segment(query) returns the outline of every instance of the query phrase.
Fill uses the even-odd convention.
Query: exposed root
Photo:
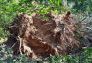
[[[81,48],[80,43],[78,39],[78,37],[76,40],[75,33],[76,29],[75,24],[77,23],[73,21],[75,21],[69,12],[67,14],[62,17],[63,16],[58,15],[54,15],[50,14],[44,15],[45,16],[49,18],[45,20],[45,19],[43,20],[41,16],[43,16],[43,15],[35,14],[31,16],[29,16],[26,14],[20,14],[20,15],[16,17],[15,21],[11,24],[11,28],[9,30],[11,34],[15,37],[18,37],[19,40],[18,40],[13,43],[17,43],[19,42],[18,46],[20,47],[18,47],[14,46],[13,50],[15,54],[15,51],[19,51],[21,53],[19,54],[24,54],[24,53],[28,56],[32,58],[45,57],[47,57],[51,55],[60,54],[68,54],[72,52],[73,52],[73,49],[75,52],[75,49],[79,49]]]

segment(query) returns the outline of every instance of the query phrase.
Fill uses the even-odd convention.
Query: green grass
[[[0,48],[0,63],[46,63],[44,62],[51,63],[92,63],[92,48],[87,48],[83,50],[85,51],[82,51],[82,53],[74,55],[59,55],[51,56],[47,58],[38,60],[34,59],[30,59],[24,55],[19,55],[18,57],[14,58],[15,57],[11,54],[13,53],[11,49],[10,48],[6,48],[6,46],[5,45],[1,45]]]

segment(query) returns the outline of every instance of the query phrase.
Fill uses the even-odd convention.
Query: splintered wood
[[[68,13],[63,16],[61,15],[55,15],[48,13],[50,14],[42,15],[38,14],[34,14],[31,16],[30,16],[26,14],[21,14],[17,16],[11,25],[9,29],[11,35],[10,36],[8,42],[8,44],[13,44],[11,45],[14,53],[14,55],[21,54],[25,54],[29,57],[32,58],[47,57],[51,55],[60,54],[64,55],[65,54],[69,54],[73,53],[78,52],[78,49],[80,49],[80,43],[76,37],[75,33],[76,31],[76,23],[75,19],[71,16],[70,12],[66,12]]]

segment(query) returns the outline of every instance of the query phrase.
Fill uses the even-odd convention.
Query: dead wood
[[[11,45],[13,49],[14,54],[16,55],[20,53],[22,54],[26,53],[25,54],[28,56],[32,58],[45,57],[47,57],[51,55],[60,54],[67,54],[74,53],[74,52],[79,50],[81,48],[79,39],[76,36],[76,32],[75,34],[76,30],[76,23],[75,19],[71,16],[70,12],[69,12],[63,16],[62,15],[58,15],[46,14],[47,15],[34,14],[31,16],[30,16],[26,14],[21,14],[17,16],[11,24],[10,28],[9,29],[10,34],[11,34],[8,40],[7,45],[11,44],[12,42],[12,45]]]

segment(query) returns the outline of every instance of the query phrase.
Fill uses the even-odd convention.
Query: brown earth
[[[30,16],[26,14],[21,14],[17,16],[11,24],[10,28],[9,26],[10,37],[8,38],[7,45],[11,47],[12,47],[13,51],[13,54],[16,55],[21,54],[25,54],[30,57],[32,58],[47,57],[51,55],[62,54],[62,55],[69,54],[73,53],[78,52],[79,49],[81,49],[80,42],[78,37],[76,37],[76,18],[75,20],[73,16],[72,16],[70,12],[66,12],[68,13],[62,16],[63,15],[55,15],[50,13],[45,15],[36,14],[32,14],[32,16]]]

